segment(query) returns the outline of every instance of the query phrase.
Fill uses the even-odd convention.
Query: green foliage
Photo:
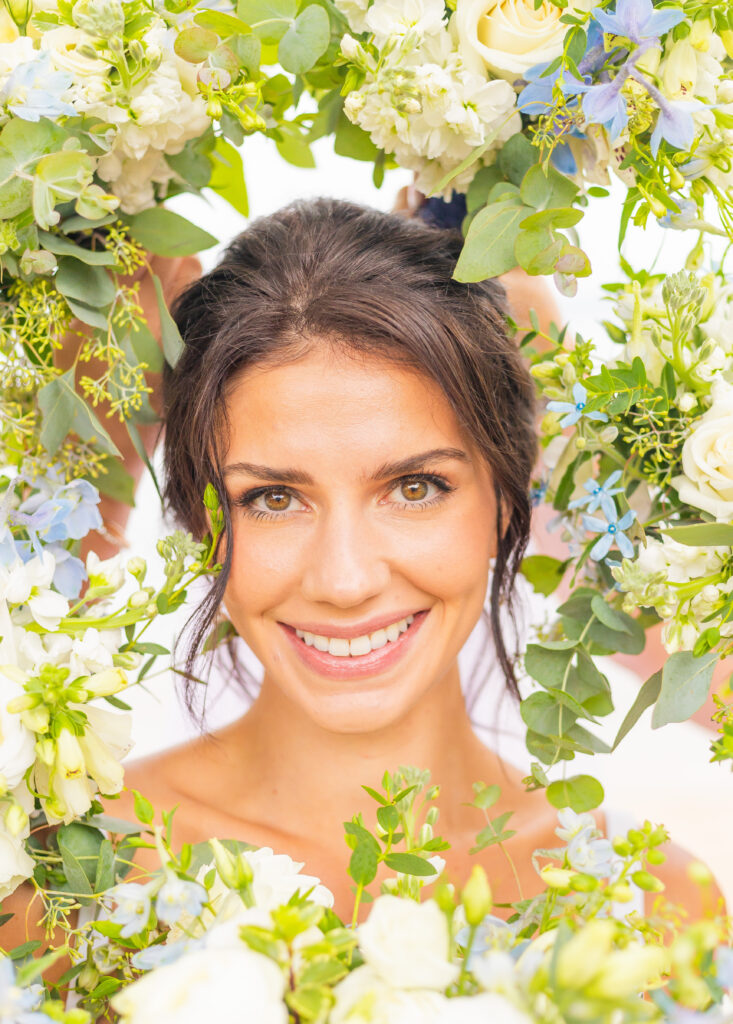
[[[217,244],[217,238],[171,211],[160,207],[152,207],[127,218],[133,237],[146,249],[153,253],[168,257],[177,257],[191,255]]]
[[[74,367],[68,371],[53,379],[38,392],[38,404],[43,416],[43,422],[40,434],[40,440],[48,454],[53,456],[66,437],[72,432],[77,434],[82,440],[95,443],[104,452],[112,456],[119,457],[120,453],[87,404],[75,390],[74,381]]]
[[[596,779],[588,775],[579,775],[555,781],[547,788],[547,798],[552,805],[558,808],[569,807],[577,813],[587,812],[599,806],[604,798],[603,787]]]

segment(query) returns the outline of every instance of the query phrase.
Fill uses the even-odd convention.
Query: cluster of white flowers
[[[642,607],[654,608],[665,621],[662,632],[662,640],[667,651],[692,650],[701,632],[712,626],[718,626],[722,636],[733,636],[733,622],[707,621],[733,588],[733,579],[724,580],[722,572],[730,551],[724,547],[695,547],[682,544],[668,536],[660,540],[648,539],[646,545],[641,547],[635,560],[624,559],[621,565],[611,570],[625,596],[624,607],[630,612]]]
[[[417,172],[417,187],[428,194],[477,147],[488,146],[481,159],[459,174],[444,191],[449,195],[454,187],[464,191],[480,166],[491,163],[502,143],[522,129],[514,89],[504,80],[489,80],[486,72],[469,66],[454,35],[445,22],[444,0],[411,0],[403,4],[392,0],[376,0],[365,12],[355,0],[337,0],[337,5],[349,19],[353,32],[368,31],[379,52],[378,61],[348,34],[342,41],[342,50],[364,73],[364,83],[345,97],[345,112],[352,122],[368,132],[377,147],[394,156],[399,165]]]
[[[133,40],[136,64],[142,70],[126,83],[117,73],[125,21],[124,4],[117,0],[87,0],[87,4],[76,4],[73,10],[74,24],[45,31],[36,42],[26,35],[0,44],[0,100],[6,115],[30,119],[78,114],[97,119],[110,128],[105,143],[108,149],[97,159],[96,172],[119,199],[122,211],[132,214],[155,203],[156,191],[164,196],[166,184],[175,176],[165,156],[180,153],[187,141],[202,135],[210,123],[205,102],[195,87],[196,68],[178,57],[173,48],[176,32],[158,17],[140,38]],[[102,22],[110,27],[106,45],[100,46]],[[13,31],[5,24],[4,39]]]
[[[120,630],[81,629],[76,636],[54,631],[69,612],[69,601],[51,587],[57,561],[47,547],[40,556],[0,567],[0,820],[0,900],[33,871],[33,862],[24,850],[23,841],[29,834],[29,816],[37,794],[49,821],[71,821],[87,812],[96,793],[113,794],[122,790],[123,775],[120,761],[130,748],[130,716],[89,705],[88,701],[117,693],[127,685],[127,677],[114,658],[124,639]],[[111,591],[123,578],[116,559],[104,564],[91,555],[87,565],[91,579]]]

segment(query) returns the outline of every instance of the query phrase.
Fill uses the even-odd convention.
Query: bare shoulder
[[[668,843],[661,848],[666,855],[664,864],[654,868],[654,874],[665,884],[665,895],[670,903],[680,907],[686,913],[688,921],[694,921],[704,917],[709,917],[726,911],[724,897],[713,875],[705,865],[685,849],[673,843]],[[647,897],[647,906],[651,902]]]

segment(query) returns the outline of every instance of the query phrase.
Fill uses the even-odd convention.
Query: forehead
[[[237,380],[228,397],[229,445],[224,462],[240,460],[291,465],[294,459],[312,459],[324,464],[377,462],[382,457],[406,454],[434,447],[467,447],[455,415],[438,384],[422,373],[377,357],[353,354],[326,345],[315,348],[302,358],[279,366],[249,369]]]

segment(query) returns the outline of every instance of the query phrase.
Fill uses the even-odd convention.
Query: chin
[[[394,726],[409,717],[424,693],[404,693],[397,695],[393,691],[377,688],[369,690],[352,688],[330,696],[320,695],[309,695],[298,701],[306,715],[322,730],[336,734],[351,735],[363,735],[374,734]]]

